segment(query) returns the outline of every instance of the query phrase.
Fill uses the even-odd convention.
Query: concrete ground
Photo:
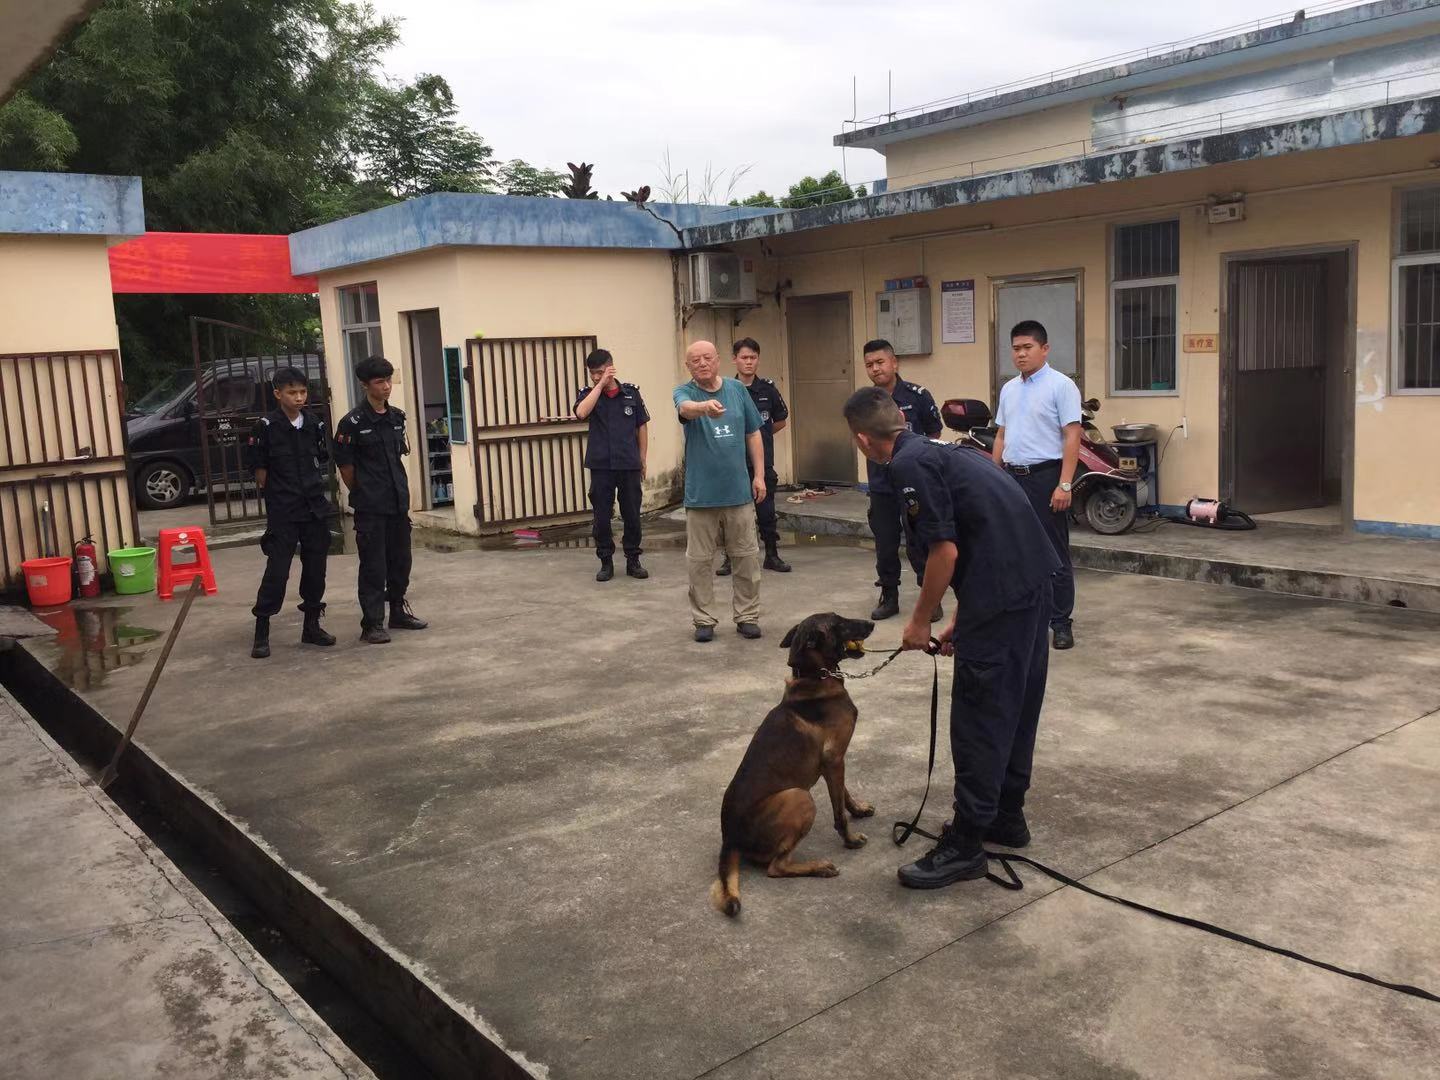
[[[6,1078],[79,1080],[171,1076],[190,1078],[371,1077],[366,1069],[176,869],[4,692],[0,692],[0,911],[0,1058]]]
[[[411,601],[433,627],[383,647],[359,645],[352,555],[330,560],[332,649],[302,648],[294,609],[275,622],[271,660],[249,659],[250,609],[262,562],[254,547],[218,552],[219,596],[198,600],[138,735],[153,753],[215,798],[486,1022],[539,1075],[570,1077],[1440,1077],[1440,1007],[1116,907],[1029,873],[1019,894],[980,881],[922,895],[898,888],[894,867],[920,853],[889,843],[889,822],[912,814],[924,782],[930,660],[907,654],[875,679],[850,683],[861,717],[846,769],[855,792],[877,805],[867,848],[845,852],[826,823],[827,797],[801,855],[835,859],[839,878],[772,881],[752,868],[742,876],[743,916],[731,922],[709,908],[721,795],[760,717],[782,694],[784,629],[817,609],[863,615],[875,601],[869,552],[817,542],[786,548],[796,572],[764,575],[764,640],[746,643],[723,624],[714,644],[690,642],[682,553],[671,538],[645,557],[654,577],[595,584],[593,552],[571,549],[417,551]],[[1402,983],[1440,984],[1440,616],[1142,577],[1080,572],[1076,650],[1054,656],[1030,808],[1035,856],[1093,884]],[[95,612],[28,647],[111,718],[126,717],[177,604],[148,599]],[[950,770],[943,754],[927,824],[943,821]],[[895,620],[876,630],[877,649],[899,637]]]

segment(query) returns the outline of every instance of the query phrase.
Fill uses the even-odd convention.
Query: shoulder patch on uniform
[[[270,424],[270,420],[268,416],[261,416],[261,423],[267,426]]]
[[[904,503],[907,516],[913,518],[919,515],[921,508],[920,502],[915,487],[907,487],[902,488],[901,496]]]

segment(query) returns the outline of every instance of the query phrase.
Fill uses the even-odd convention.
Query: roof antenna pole
[[[887,108],[889,120],[893,121],[895,118],[895,114],[893,110],[893,69],[887,70]]]

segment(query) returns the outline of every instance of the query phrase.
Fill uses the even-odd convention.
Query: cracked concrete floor
[[[217,800],[492,1025],[506,1044],[551,1077],[945,1076],[1084,1077],[1439,1076],[1440,1008],[1102,903],[1028,872],[1021,894],[977,883],[923,895],[898,889],[888,822],[912,813],[924,779],[929,660],[904,656],[878,679],[851,684],[862,715],[847,767],[857,792],[878,806],[866,849],[844,852],[823,820],[800,850],[836,858],[839,878],[776,882],[746,871],[744,917],[729,923],[705,904],[717,846],[719,798],[756,723],[781,692],[783,629],[817,609],[862,615],[873,603],[871,556],[856,548],[804,545],[786,551],[797,571],[763,579],[765,640],[745,643],[723,624],[713,645],[689,642],[682,553],[667,548],[647,555],[652,580],[593,583],[593,553],[571,550],[417,552],[411,601],[434,628],[382,648],[357,645],[353,557],[332,558],[329,626],[342,640],[334,650],[299,649],[294,611],[276,622],[269,662],[248,659],[249,610],[261,563],[254,548],[217,552],[221,595],[198,602],[139,734],[152,751]],[[1107,888],[1401,982],[1440,982],[1440,616],[1129,576],[1081,573],[1075,651],[1054,657],[1030,809],[1037,857]],[[26,645],[112,718],[127,715],[174,607],[147,597],[84,619],[57,640]],[[940,821],[950,769],[940,765],[929,824]],[[899,635],[892,622],[876,632],[877,648]]]

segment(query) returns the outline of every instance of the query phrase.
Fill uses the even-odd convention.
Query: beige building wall
[[[111,287],[107,243],[104,237],[45,236],[0,236],[0,354],[117,349],[119,345]]]

